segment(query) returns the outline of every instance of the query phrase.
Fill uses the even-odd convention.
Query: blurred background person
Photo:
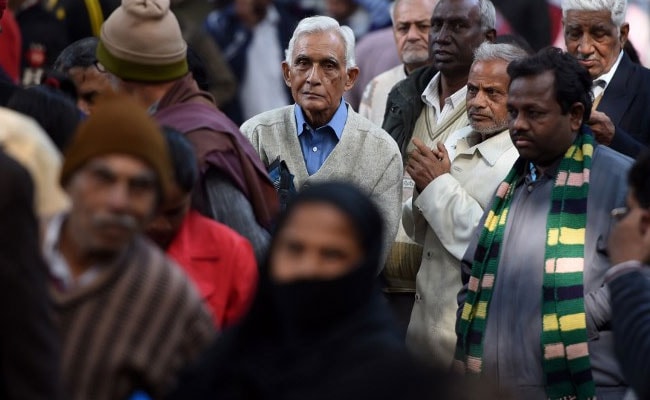
[[[220,328],[228,327],[240,319],[248,309],[253,297],[257,279],[257,266],[254,253],[250,244],[247,240],[226,226],[205,217],[191,208],[191,195],[199,176],[198,163],[191,144],[180,132],[165,126],[163,132],[171,158],[174,176],[174,180],[167,198],[154,218],[147,226],[146,233],[157,245],[185,271],[195,284],[204,301],[211,311],[216,325]]]

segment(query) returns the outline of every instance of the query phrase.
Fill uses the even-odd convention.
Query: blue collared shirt
[[[307,170],[310,176],[318,171],[339,141],[341,137],[346,123],[348,112],[346,103],[342,100],[339,107],[330,121],[325,125],[315,129],[308,124],[305,119],[302,110],[298,104],[294,105],[294,110],[300,143]]]

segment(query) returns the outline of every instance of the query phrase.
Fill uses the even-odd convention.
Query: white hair
[[[490,0],[479,0],[478,3],[481,27],[484,31],[495,29],[496,25],[496,12],[495,8],[493,4]]]
[[[507,62],[507,63],[527,57],[528,53],[520,47],[511,44],[483,42],[474,52],[474,62],[490,61],[495,60],[501,60]]]
[[[346,69],[356,67],[355,52],[355,38],[352,29],[347,26],[341,25],[333,18],[326,16],[314,16],[302,19],[296,28],[285,52],[285,62],[291,64],[295,43],[298,38],[304,35],[331,31],[336,32],[341,36],[344,41],[345,47],[345,57]]]
[[[619,28],[624,24],[627,6],[627,0],[562,0],[561,5],[563,18],[566,19],[567,11],[571,10],[582,11],[610,11],[612,22]]]

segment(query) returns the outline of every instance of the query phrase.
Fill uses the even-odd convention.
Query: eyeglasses
[[[105,67],[97,60],[95,60],[93,64],[96,69],[101,73],[106,73],[107,71]]]
[[[610,214],[612,218],[618,221],[622,220],[628,213],[629,211],[630,210],[626,207],[619,207],[611,210]]]

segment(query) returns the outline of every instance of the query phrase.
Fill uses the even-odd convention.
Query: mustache
[[[587,55],[578,54],[574,57],[579,61],[593,61],[596,59],[589,55]]]
[[[123,214],[112,215],[110,214],[100,214],[94,216],[91,220],[92,226],[99,229],[108,228],[115,228],[115,227],[123,229],[130,231],[134,231],[138,228],[138,224],[135,218],[129,215]]]

